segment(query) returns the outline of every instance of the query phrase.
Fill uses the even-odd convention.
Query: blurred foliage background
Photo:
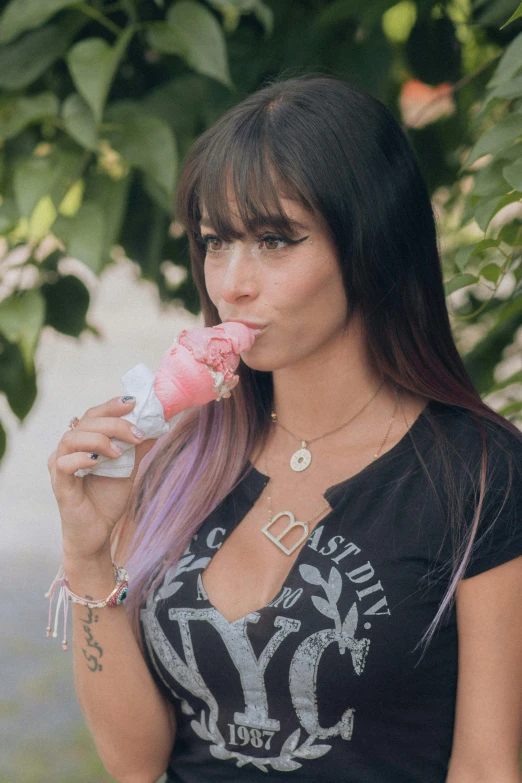
[[[384,102],[405,128],[421,164],[438,217],[448,301],[459,349],[482,397],[489,395],[503,414],[517,422],[522,414],[522,365],[515,360],[522,346],[516,333],[522,323],[522,143],[522,7],[513,0],[298,0],[12,0],[1,3],[0,34],[0,389],[20,422],[28,415],[38,392],[38,370],[34,355],[45,326],[75,337],[97,329],[88,322],[89,290],[63,261],[71,256],[99,275],[123,254],[140,264],[142,277],[157,284],[161,303],[180,302],[191,312],[198,313],[198,299],[188,272],[187,242],[171,208],[179,164],[193,139],[230,107],[272,77],[319,70],[358,83]],[[5,451],[5,432],[0,421],[0,460]],[[508,375],[498,365],[511,356]]]
[[[405,129],[420,162],[436,212],[449,311],[459,350],[481,395],[504,415],[522,427],[522,5],[513,0],[115,0],[0,0],[0,392],[20,422],[27,417],[38,395],[38,343],[44,328],[77,338],[84,333],[100,334],[89,321],[90,291],[68,261],[73,257],[98,276],[124,256],[138,263],[142,277],[156,285],[163,306],[182,303],[191,313],[198,313],[198,300],[188,272],[187,241],[172,209],[179,165],[193,140],[231,106],[272,78],[319,70],[355,82],[383,101]],[[104,783],[111,780],[99,762],[86,728],[40,745],[28,736],[17,765],[17,783]],[[16,594],[31,586],[15,570],[8,580]],[[6,449],[6,433],[0,421],[0,461]],[[31,691],[32,709],[38,721],[38,696]],[[1,704],[6,715],[21,705]],[[56,678],[62,683],[64,673],[57,663]],[[19,629],[22,636],[27,626],[27,613]],[[48,682],[34,685],[48,693]],[[35,606],[28,593],[25,606]],[[33,649],[29,639],[22,650]]]

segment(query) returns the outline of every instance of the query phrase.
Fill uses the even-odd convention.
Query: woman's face
[[[333,242],[319,220],[293,200],[281,198],[282,205],[289,218],[299,224],[297,237],[292,239],[279,235],[269,226],[261,226],[255,236],[244,235],[228,243],[220,239],[203,210],[200,231],[206,247],[204,270],[207,291],[222,320],[242,320],[259,325],[262,329],[251,349],[240,355],[250,368],[262,371],[273,371],[311,359],[321,358],[339,341],[343,333],[347,312],[346,296]],[[234,228],[240,229],[241,224],[231,203]]]

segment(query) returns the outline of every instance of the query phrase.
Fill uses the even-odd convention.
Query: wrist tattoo
[[[89,670],[93,672],[102,671],[103,667],[100,660],[103,655],[103,650],[99,644],[93,637],[93,627],[94,623],[98,622],[98,616],[92,608],[86,607],[86,617],[78,618],[83,625],[83,630],[85,635],[86,647],[82,648],[82,652],[86,660]],[[90,596],[86,595],[85,598],[90,601],[95,600]]]

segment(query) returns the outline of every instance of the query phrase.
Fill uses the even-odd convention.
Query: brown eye
[[[263,241],[266,243],[268,249],[277,249],[277,245],[278,241],[276,238],[268,238]]]
[[[273,251],[283,249],[286,245],[290,244],[289,240],[285,237],[273,235],[267,235],[257,238],[259,242],[265,245],[265,250]]]
[[[205,251],[216,252],[222,249],[220,245],[222,241],[217,235],[205,234],[207,235],[197,237],[197,241],[204,247]]]
[[[200,235],[196,235],[196,241],[203,247],[204,251],[217,252],[222,249],[218,244],[223,241],[216,235],[208,234],[204,235],[198,234]],[[219,246],[216,247],[215,242]]]

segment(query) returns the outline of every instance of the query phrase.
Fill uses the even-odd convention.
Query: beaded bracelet
[[[66,652],[68,648],[66,634],[67,629],[68,603],[69,598],[73,602],[92,609],[107,607],[112,608],[122,603],[126,598],[128,591],[128,573],[124,568],[113,563],[116,585],[107,598],[100,600],[89,600],[81,597],[71,591],[68,580],[61,565],[58,572],[45,596],[49,601],[48,625],[46,631],[47,637],[57,637],[59,611],[63,603],[64,623],[63,630],[62,649]],[[60,587],[55,613],[54,631],[51,626],[52,605],[57,587]]]

